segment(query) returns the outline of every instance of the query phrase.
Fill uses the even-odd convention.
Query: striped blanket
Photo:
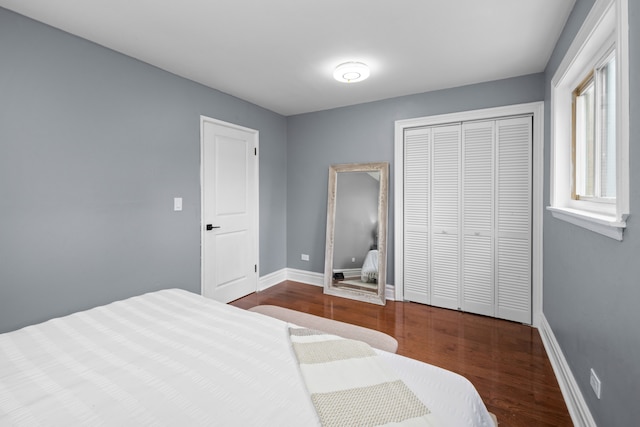
[[[350,340],[304,328],[290,327],[289,331],[293,349],[299,363],[302,376],[323,426],[376,426],[387,425],[410,426],[434,426],[435,422],[430,411],[397,376],[380,360],[376,353],[368,344],[358,341]]]

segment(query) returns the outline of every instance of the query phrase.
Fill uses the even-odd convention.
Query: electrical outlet
[[[592,388],[598,399],[602,398],[601,397],[601,382],[600,380],[593,369],[591,369],[590,372],[590,384]]]
[[[301,260],[305,261],[309,261],[309,255],[307,254],[301,254]]]
[[[353,256],[351,261],[354,262],[356,261],[356,258],[354,257]]]

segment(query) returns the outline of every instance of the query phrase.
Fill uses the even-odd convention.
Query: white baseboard
[[[287,280],[290,280],[307,284],[323,287],[324,285],[324,274],[320,273],[313,272],[295,269],[287,268],[286,273]]]
[[[320,273],[288,268],[285,268],[261,277],[259,278],[259,292],[287,280],[295,281],[315,286],[324,287],[324,274]],[[395,287],[387,283],[385,291],[385,296],[387,300],[395,301]]]
[[[539,329],[542,341],[557,379],[571,418],[575,426],[582,427],[597,427],[593,418],[576,381],[551,328],[544,315],[541,313]]]
[[[286,269],[281,269],[266,275],[259,278],[258,291],[262,291],[282,282],[287,280],[287,274]]]
[[[385,293],[385,298],[388,300],[395,301],[395,286],[388,284],[386,284]]]

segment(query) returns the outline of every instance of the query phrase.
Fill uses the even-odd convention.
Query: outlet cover
[[[309,255],[307,254],[301,254],[301,260],[305,261],[309,261]]]
[[[590,384],[597,398],[600,399],[601,397],[601,382],[600,380],[593,369],[591,369],[590,372]]]

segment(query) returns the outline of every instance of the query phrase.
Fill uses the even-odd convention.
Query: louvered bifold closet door
[[[531,157],[532,137],[532,117],[517,118],[498,120],[496,124],[496,171],[497,175],[496,224],[497,233],[496,244],[496,282],[497,304],[496,317],[531,324],[531,263],[532,177],[532,161]]]
[[[412,129],[405,132],[404,141],[404,296],[407,300],[429,304],[430,300],[429,277],[429,259],[428,255],[429,239],[429,219],[428,214],[429,206],[430,149],[431,129]]]
[[[488,122],[463,123],[462,149],[463,163],[462,186],[462,251],[461,256],[462,264],[461,291],[462,295],[461,308],[465,311],[485,315],[494,316],[494,193],[494,121]]]
[[[429,252],[431,260],[431,304],[436,306],[455,309],[459,309],[459,278],[460,258],[459,231],[460,209],[460,159],[461,129],[460,125],[432,127],[431,200],[431,243]]]

